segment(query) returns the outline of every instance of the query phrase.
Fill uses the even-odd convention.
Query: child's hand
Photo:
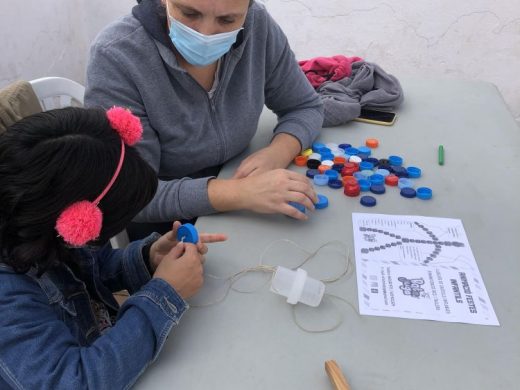
[[[204,256],[201,254],[196,245],[188,243],[180,242],[170,250],[170,252],[164,255],[153,276],[155,278],[159,278],[165,280],[184,300],[196,294],[203,284],[203,268]]]
[[[154,242],[150,248],[149,259],[150,265],[153,270],[156,270],[158,266],[161,262],[165,255],[169,253],[171,249],[177,245],[177,231],[181,224],[179,221],[175,221],[172,227],[172,230],[162,236],[155,242]],[[200,240],[197,244],[197,248],[202,255],[207,253],[208,249],[205,243],[221,242],[227,240],[227,236],[223,234],[217,234],[201,233],[199,236]]]

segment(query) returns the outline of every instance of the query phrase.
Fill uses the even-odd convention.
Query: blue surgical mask
[[[198,32],[185,25],[168,15],[170,22],[170,30],[169,35],[174,45],[178,51],[187,62],[195,66],[206,66],[213,63],[229,51],[232,45],[235,43],[237,35],[242,28],[229,32],[210,35],[206,35]]]

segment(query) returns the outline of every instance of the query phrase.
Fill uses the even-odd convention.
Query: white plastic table
[[[136,387],[144,389],[332,389],[323,367],[326,360],[336,359],[354,390],[385,389],[520,389],[520,170],[520,131],[495,87],[487,83],[452,80],[406,79],[402,82],[406,97],[394,126],[388,127],[353,122],[340,127],[323,129],[319,141],[363,145],[366,138],[378,138],[381,144],[374,154],[381,158],[393,153],[403,156],[406,164],[422,167],[423,175],[418,183],[433,188],[433,200],[405,199],[392,189],[379,196],[377,206],[370,209],[361,206],[358,198],[348,198],[339,190],[324,188],[319,191],[329,197],[330,205],[327,209],[313,212],[306,223],[280,215],[257,215],[247,212],[235,212],[199,218],[196,226],[200,231],[229,233],[230,239],[227,243],[211,245],[205,269],[215,275],[226,275],[256,264],[265,248],[276,239],[290,239],[311,250],[330,240],[342,240],[353,249],[351,213],[357,212],[461,218],[470,244],[500,323],[500,327],[367,316],[361,316],[344,307],[345,321],[337,330],[321,334],[309,334],[299,329],[292,320],[290,305],[281,297],[270,292],[267,285],[251,295],[231,291],[223,302],[210,307],[190,309],[172,333],[158,359],[141,378]],[[258,133],[245,155],[267,143],[276,118],[267,112],[261,119]],[[330,286],[331,291],[346,298],[357,307],[357,282],[353,277]],[[221,176],[229,177],[240,162],[236,159],[225,166]],[[445,166],[437,165],[437,148],[442,143],[445,148]],[[291,169],[304,173],[305,169],[292,165]]]

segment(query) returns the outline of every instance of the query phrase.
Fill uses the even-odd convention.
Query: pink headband
[[[107,111],[106,115],[112,128],[121,136],[121,152],[118,164],[114,173],[111,179],[105,188],[97,198],[93,201],[84,200],[76,202],[67,207],[59,216],[56,223],[55,228],[64,241],[75,246],[84,246],[87,242],[97,239],[100,233],[102,226],[102,212],[98,206],[99,203],[109,191],[116,180],[121,170],[124,161],[125,153],[125,144],[131,146],[140,140],[142,135],[142,126],[140,120],[127,109],[120,107],[113,107]]]

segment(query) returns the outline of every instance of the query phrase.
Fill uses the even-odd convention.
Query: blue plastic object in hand
[[[199,238],[197,230],[194,225],[193,225],[189,223],[185,223],[178,228],[177,233],[177,240],[180,241],[196,244],[199,240]]]

